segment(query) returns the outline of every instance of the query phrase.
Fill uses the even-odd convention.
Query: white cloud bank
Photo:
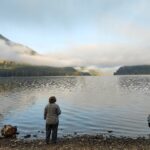
[[[96,31],[96,41],[101,35],[108,35],[104,38],[114,36],[111,40],[106,39],[101,42],[95,42],[95,44],[92,43],[93,40],[89,33],[89,44],[80,43],[76,42],[76,37],[74,42],[73,40],[74,45],[67,46],[67,48],[63,50],[43,55],[30,55],[21,51],[27,51],[27,47],[20,47],[8,45],[2,40],[0,40],[0,59],[12,60],[20,62],[30,63],[36,65],[44,65],[61,67],[70,66],[83,66],[87,67],[91,66],[104,68],[106,71],[108,67],[109,68],[115,68],[119,66],[130,65],[150,64],[150,46],[149,42],[150,36],[150,29],[148,24],[141,24],[143,23],[140,19],[140,23],[134,20],[134,16],[132,20],[127,20],[118,16],[115,14],[109,14],[102,17],[97,16],[100,18],[100,22],[98,19],[95,24],[98,26],[94,26]],[[148,6],[146,5],[142,6],[140,2],[138,7],[132,8],[135,13],[139,13],[141,15],[135,15],[143,19],[141,16],[146,17],[145,21],[149,18],[149,14],[144,11],[149,9],[142,9]],[[82,38],[81,32],[77,37],[82,40],[87,34]],[[75,36],[74,31],[72,34],[73,38]],[[97,40],[100,41],[102,40]],[[44,43],[47,44],[49,43]]]
[[[20,47],[12,46],[8,45],[3,41],[1,39],[0,44],[0,59],[12,60],[20,62],[30,63],[36,65],[45,65],[62,67],[67,66],[87,66],[108,67],[113,67],[125,65],[149,64],[150,64],[150,56],[149,47],[136,45],[138,46],[118,44],[109,44],[89,45],[77,47],[72,47],[69,49],[65,51],[61,52],[52,53],[48,55],[30,55],[27,53],[22,52],[25,48],[24,47]]]
[[[55,1],[27,0],[23,2],[16,0],[9,2],[9,8],[7,12],[5,11],[8,6],[8,0],[3,1],[3,5],[0,6],[0,17],[2,24],[6,27],[8,24],[14,24],[16,30],[13,28],[10,30],[11,26],[9,25],[6,31],[15,31],[12,35],[22,34],[23,31],[28,33],[25,37],[25,41],[29,36],[29,41],[34,43],[33,39],[37,40],[35,45],[38,45],[40,42],[48,45],[49,49],[63,43],[67,48],[63,50],[43,55],[29,55],[19,51],[26,50],[26,48],[7,45],[4,41],[0,40],[0,59],[14,60],[15,61],[29,63],[36,65],[43,65],[63,67],[66,66],[82,66],[89,67],[90,66],[106,68],[114,68],[120,66],[129,65],[150,64],[150,46],[149,42],[150,36],[150,0],[144,0],[132,1],[128,0],[124,1],[116,0],[113,1],[109,0],[102,1],[94,0],[80,1],[82,0],[66,0],[60,3],[58,0]],[[68,46],[71,42],[75,44]],[[28,26],[32,29],[28,31]],[[36,36],[34,30],[38,33]],[[18,30],[21,26],[22,30]],[[66,45],[65,41],[69,41]],[[46,34],[47,38],[47,43],[46,40]]]

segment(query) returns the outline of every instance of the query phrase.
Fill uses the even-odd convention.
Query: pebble
[[[40,142],[39,141],[38,145],[42,145],[44,143]]]

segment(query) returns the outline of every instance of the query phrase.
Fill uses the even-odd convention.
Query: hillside
[[[124,66],[119,68],[114,74],[115,75],[146,75],[150,74],[150,65],[139,65],[135,66]]]
[[[0,34],[0,53],[1,51],[0,60],[0,77],[20,76],[62,76],[87,75],[91,75],[88,73],[83,73],[79,71],[78,71],[72,67],[54,67],[49,65],[49,66],[38,65],[34,65],[28,62],[28,59],[24,62],[21,58],[30,58],[32,57],[33,58],[37,56],[41,56],[37,52],[28,47],[18,43],[16,43],[10,40],[4,36]]]
[[[36,66],[24,64],[18,64],[14,62],[10,61],[1,61],[0,64],[0,77],[4,77],[17,76],[69,76],[86,75],[91,75],[87,73],[83,73],[78,71],[72,67],[57,67],[41,66]]]
[[[13,53],[20,54],[33,55],[37,55],[38,53],[30,48],[21,44],[17,43],[14,42],[8,39],[2,35],[0,33],[0,51],[7,51]]]

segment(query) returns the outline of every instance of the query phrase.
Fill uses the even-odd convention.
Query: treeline
[[[13,62],[6,62],[2,64],[1,62],[0,67],[0,77],[4,77],[17,76],[69,76],[86,75],[91,75],[87,73],[83,73],[76,70],[72,67],[56,67],[42,66],[38,66],[26,65],[16,64]]]
[[[124,66],[119,68],[114,74],[115,75],[146,75],[150,74],[150,65],[140,65],[136,66]]]

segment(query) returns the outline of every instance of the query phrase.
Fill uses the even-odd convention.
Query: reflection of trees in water
[[[32,90],[40,88],[54,88],[69,89],[75,87],[77,82],[77,78],[75,77],[32,77],[18,78],[14,77],[16,78],[0,78],[0,93],[15,90],[15,91],[20,90],[18,91],[28,89]]]
[[[14,89],[18,89],[23,88],[27,86],[27,84],[26,86],[27,82],[29,87],[32,83],[30,80],[26,81],[26,80],[22,78],[23,79],[19,78],[18,79],[16,78],[1,78],[0,81],[0,93],[4,92],[11,91]]]
[[[118,79],[120,87],[125,88],[127,88],[133,90],[146,90],[146,91],[150,90],[150,76],[119,76]]]

